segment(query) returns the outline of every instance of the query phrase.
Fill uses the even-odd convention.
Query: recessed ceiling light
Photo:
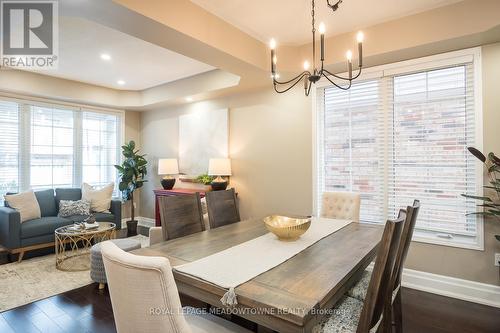
[[[193,98],[191,97],[187,97],[184,99],[188,102],[192,102],[193,100]]]
[[[123,80],[118,80],[117,83],[119,85],[124,85],[127,83]]]
[[[100,55],[101,59],[106,61],[110,61],[111,59],[111,55],[104,53]]]

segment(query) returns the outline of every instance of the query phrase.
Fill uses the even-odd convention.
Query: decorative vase
[[[137,235],[137,227],[138,221],[136,220],[130,220],[126,222],[127,224],[127,237],[129,237]]]
[[[161,180],[161,184],[165,190],[170,190],[174,187],[176,180],[175,178],[165,178]]]
[[[213,181],[211,184],[212,190],[215,191],[226,190],[226,189],[228,185],[228,181],[221,182],[217,182]]]

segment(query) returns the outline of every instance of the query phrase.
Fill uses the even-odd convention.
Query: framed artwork
[[[211,158],[224,158],[228,156],[228,141],[229,137],[228,128],[228,109],[222,109],[218,110],[204,110],[180,116],[179,119],[179,171],[189,176],[195,176],[207,173],[209,160]]]

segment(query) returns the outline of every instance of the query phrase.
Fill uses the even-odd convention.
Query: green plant
[[[214,176],[210,176],[206,174],[201,174],[203,175],[199,175],[196,179],[196,182],[206,185],[210,185],[215,178]]]
[[[122,152],[124,159],[121,165],[115,165],[115,167],[118,171],[120,178],[119,186],[122,196],[122,200],[126,201],[131,200],[131,220],[135,221],[134,191],[142,187],[145,182],[146,182],[145,177],[147,174],[147,162],[145,158],[146,155],[140,155],[139,150],[135,150],[135,141],[130,141],[130,142],[122,146]]]
[[[488,216],[500,221],[500,159],[492,152],[489,153],[487,157],[477,149],[473,147],[468,147],[469,152],[482,162],[484,164],[488,174],[490,185],[485,185],[484,188],[493,195],[481,196],[462,194],[462,196],[482,201],[484,203],[477,205],[483,208],[483,211],[474,213],[479,215]],[[495,238],[500,241],[500,235],[495,235]]]

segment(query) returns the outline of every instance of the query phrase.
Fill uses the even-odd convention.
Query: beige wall
[[[212,109],[229,108],[230,156],[232,160],[233,176],[230,181],[239,194],[241,215],[245,218],[279,212],[299,214],[312,214],[312,192],[311,188],[312,170],[311,106],[309,98],[304,97],[303,92],[298,89],[285,95],[276,95],[270,88],[263,90],[224,98],[216,100],[190,104],[182,107],[142,113],[142,148],[147,152],[151,167],[150,182],[145,186],[141,199],[142,209],[141,214],[146,217],[154,217],[153,189],[159,187],[160,177],[156,176],[157,171],[156,166],[159,157],[177,157],[178,137],[178,115],[195,111],[199,109]],[[182,186],[178,181],[176,186]]]
[[[142,147],[152,161],[151,181],[144,190],[141,198],[142,216],[153,217],[154,213],[152,189],[159,186],[159,179],[156,173],[155,164],[158,157],[176,157],[178,144],[178,115],[189,112],[196,112],[196,109],[216,109],[227,106],[230,110],[230,153],[233,163],[232,185],[239,191],[242,217],[261,217],[271,213],[312,214],[312,114],[311,97],[305,98],[301,89],[295,89],[286,94],[278,95],[269,87],[263,90],[163,110],[144,112],[142,116]],[[493,239],[493,234],[500,234],[500,223],[489,221],[485,222],[485,251],[475,251],[413,242],[407,262],[407,267],[423,271],[493,284],[500,284],[498,268],[493,266],[493,252],[500,252],[500,243]],[[484,150],[500,152],[500,136],[496,127],[500,122],[500,97],[497,90],[500,85],[500,43],[483,47],[483,70]]]

